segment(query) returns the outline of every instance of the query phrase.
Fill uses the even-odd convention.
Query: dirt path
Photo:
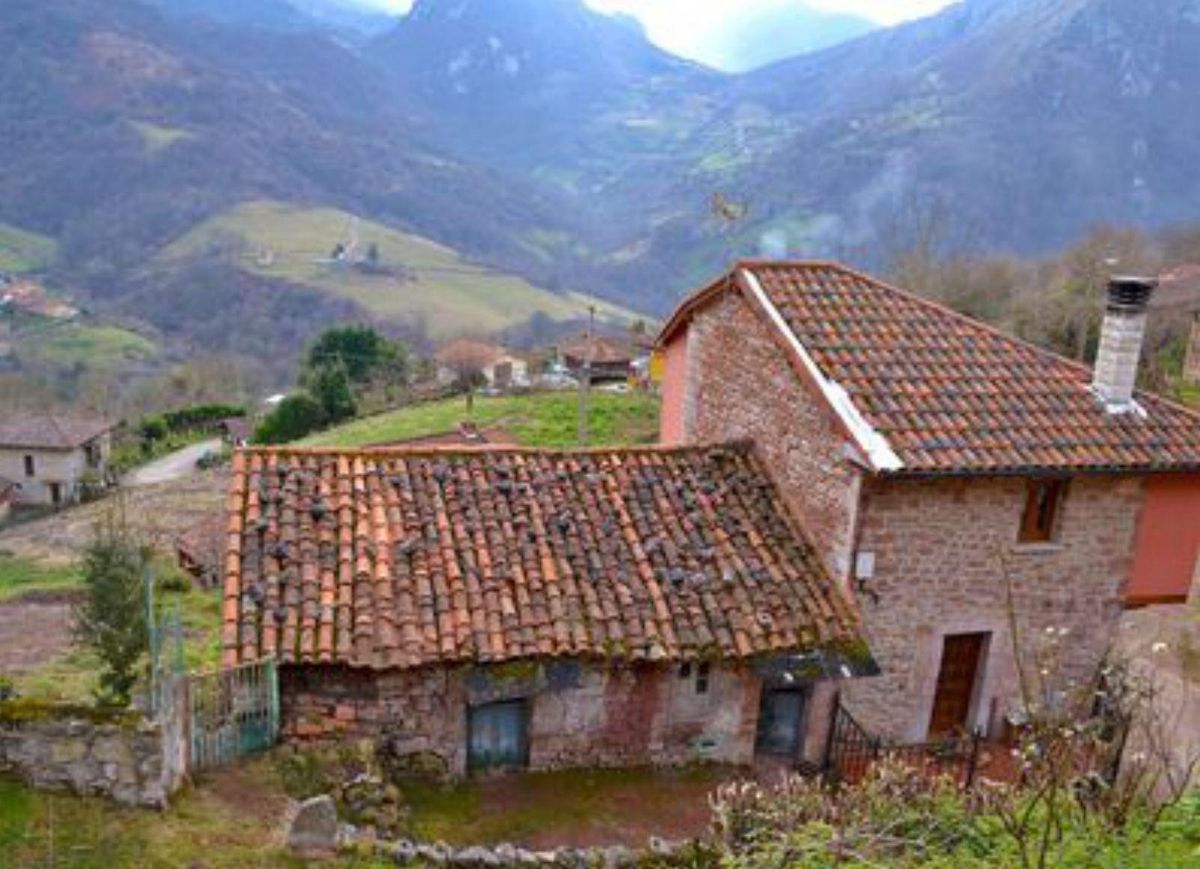
[[[80,553],[90,538],[95,524],[110,511],[122,503],[128,524],[148,539],[151,544],[165,552],[173,551],[176,536],[221,513],[229,477],[226,469],[194,473],[170,482],[126,489],[120,494],[95,503],[72,508],[43,519],[14,526],[0,532],[0,550],[22,557],[44,560],[60,563],[72,560]]]
[[[172,453],[139,468],[127,476],[123,482],[127,487],[139,487],[159,484],[180,479],[195,472],[197,463],[202,457],[209,453],[219,453],[223,442],[219,439],[212,439],[195,444]]]
[[[42,598],[32,596],[0,604],[0,674],[13,676],[35,670],[68,651],[71,645],[71,603],[62,596]]]

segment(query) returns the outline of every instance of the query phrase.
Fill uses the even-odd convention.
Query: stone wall
[[[1062,507],[1058,539],[1050,544],[1018,544],[1018,530],[1026,496],[1026,480],[1019,478],[872,481],[862,507],[860,552],[875,552],[876,566],[869,594],[860,595],[868,643],[885,675],[852,683],[846,689],[847,707],[871,730],[889,737],[913,741],[926,737],[940,662],[943,638],[949,634],[990,632],[969,724],[997,733],[1003,716],[1019,707],[1019,687],[1006,594],[1006,570],[1012,581],[1012,596],[1024,666],[1035,679],[1039,654],[1055,645],[1049,676],[1055,685],[1091,678],[1113,640],[1122,608],[1122,593],[1130,567],[1144,483],[1139,478],[1093,476],[1072,478]]]
[[[467,709],[475,704],[525,698],[529,704],[529,767],[540,770],[580,766],[674,765],[701,760],[734,764],[749,763],[753,757],[762,680],[747,669],[713,665],[707,694],[696,694],[694,679],[681,678],[675,666],[620,667],[527,664],[484,670],[426,668],[418,671],[374,673],[335,667],[282,668],[280,674],[281,709],[284,738],[292,741],[362,738],[386,740],[392,755],[410,756],[418,768],[457,777],[467,771]],[[833,690],[819,686],[810,707],[805,757],[819,763]]]
[[[846,438],[825,401],[804,384],[789,362],[773,328],[751,309],[752,303],[739,294],[728,294],[700,313],[674,341],[686,341],[686,364],[668,369],[669,378],[681,368],[687,373],[683,399],[683,442],[694,443],[747,439],[754,441],[780,488],[832,575],[844,582],[849,570],[861,473],[848,459]],[[677,436],[675,423],[663,422],[664,431]],[[664,393],[676,388],[673,384],[664,387]]]
[[[69,790],[79,795],[108,797],[124,805],[152,808],[165,808],[170,793],[178,786],[184,774],[163,752],[163,732],[159,725],[142,721],[136,716],[102,716],[92,710],[36,704],[24,699],[0,703],[0,771],[13,774],[37,788]]]

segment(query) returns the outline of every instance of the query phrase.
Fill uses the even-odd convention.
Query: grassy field
[[[533,286],[524,280],[464,261],[456,252],[435,242],[362,219],[356,225],[360,254],[376,244],[381,265],[412,277],[409,281],[393,275],[368,275],[348,265],[327,262],[336,244],[348,241],[356,221],[350,214],[330,208],[303,208],[270,201],[248,202],[207,221],[170,245],[159,257],[167,261],[214,249],[232,251],[244,271],[310,286],[354,301],[381,318],[423,324],[432,338],[439,339],[470,332],[487,334],[523,322],[538,311],[557,321],[586,317],[589,304],[596,304],[599,318],[623,322],[634,315],[607,303],[576,294],[559,295]]]
[[[56,592],[79,587],[81,580],[78,569],[72,564],[57,564],[0,554],[0,602],[33,593]]]
[[[280,829],[287,805],[269,759],[261,759],[212,777],[177,796],[165,813],[119,808],[104,801],[35,791],[13,780],[0,778],[0,867],[54,867],[58,869],[261,869],[298,869],[311,864],[289,856],[282,845]],[[319,864],[330,869],[372,869],[383,865],[376,861],[346,858]]]
[[[20,229],[8,224],[0,223],[0,272],[11,272],[16,273],[34,271],[45,267],[55,257],[57,250],[57,244],[53,239]]]
[[[578,446],[578,396],[574,391],[476,399],[469,415],[464,397],[420,404],[356,421],[300,441],[301,446],[356,447],[409,439],[452,431],[461,421],[470,420],[482,427],[498,427],[515,436],[521,445],[530,447],[565,448]],[[658,401],[655,397],[633,394],[624,395],[595,392],[591,395],[590,445],[597,446],[650,443],[656,440],[658,432]]]
[[[137,333],[115,326],[90,325],[73,323],[65,326],[57,326],[32,332],[27,341],[18,336],[18,353],[30,355],[58,366],[69,368],[81,364],[93,369],[113,370],[127,364],[148,361],[158,355],[159,349],[153,341]]]
[[[162,618],[178,613],[183,630],[185,666],[191,671],[212,669],[220,664],[221,601],[217,592],[192,588],[173,563],[164,556],[154,566],[161,583],[156,599]],[[32,670],[19,673],[13,680],[20,694],[53,701],[88,703],[96,686],[98,663],[92,652],[72,646],[65,640],[48,661]],[[83,577],[74,563],[56,563],[5,555],[0,557],[0,603],[19,608],[22,598],[38,599],[80,592]],[[6,640],[22,638],[0,637],[0,652]],[[28,643],[38,639],[30,637],[22,641]],[[12,628],[19,633],[20,626]]]

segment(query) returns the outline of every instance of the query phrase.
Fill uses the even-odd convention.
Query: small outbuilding
[[[856,608],[828,576],[751,446],[733,445],[567,452],[465,448],[358,452],[254,449],[235,455],[229,505],[224,586],[224,656],[228,666],[274,657],[279,664],[282,731],[287,740],[368,738],[385,741],[391,753],[453,776],[480,769],[675,764],[699,759],[745,764],[761,754],[819,763],[837,680],[877,673],[862,638]]]
[[[103,486],[107,479],[113,424],[100,418],[80,414],[33,411],[13,411],[0,420],[0,475],[20,483],[12,496],[13,504],[58,507],[78,502],[87,485]]]

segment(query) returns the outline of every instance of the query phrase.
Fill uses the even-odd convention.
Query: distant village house
[[[530,387],[529,363],[523,356],[491,343],[469,339],[459,339],[443,346],[435,352],[438,381],[448,384],[464,381],[477,376],[481,377],[486,387],[502,391]]]
[[[81,498],[86,484],[104,485],[107,477],[113,424],[99,418],[57,412],[11,411],[0,423],[0,476],[15,482],[18,487],[11,503],[17,505],[57,507],[75,503]]]

